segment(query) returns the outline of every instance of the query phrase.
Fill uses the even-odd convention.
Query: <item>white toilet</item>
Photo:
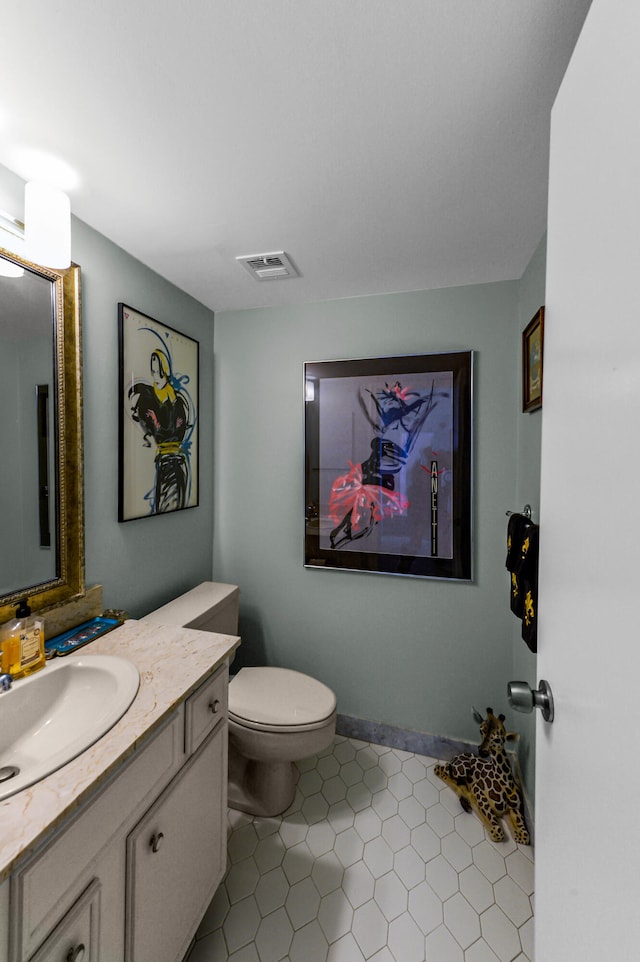
[[[288,808],[294,798],[298,775],[295,763],[328,747],[334,738],[336,722],[336,697],[327,686],[305,674],[287,669],[271,667],[245,667],[232,677],[229,686],[229,770],[228,803],[231,808],[265,817],[279,814]],[[151,612],[140,620],[163,625],[172,625],[234,635],[238,634],[239,590],[237,586],[211,582],[205,582],[171,602]]]

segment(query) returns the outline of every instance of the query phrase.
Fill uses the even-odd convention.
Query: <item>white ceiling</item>
[[[0,162],[26,180],[32,176],[24,149],[44,150],[66,161],[78,176],[69,191],[74,214],[213,310],[302,303],[330,298],[520,278],[545,229],[550,109],[591,0],[182,0],[18,0],[2,14],[2,89],[0,93]],[[234,257],[276,250],[287,251],[303,275],[295,280],[255,282]]]

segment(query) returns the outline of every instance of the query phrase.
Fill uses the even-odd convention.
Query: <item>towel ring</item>
[[[532,518],[532,510],[530,504],[526,504],[521,512],[520,512],[525,518],[530,519]],[[516,512],[509,510],[506,511],[506,516],[510,516]]]

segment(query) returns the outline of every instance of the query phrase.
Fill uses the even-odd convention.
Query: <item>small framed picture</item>
[[[118,520],[122,522],[198,506],[198,418],[199,346],[197,341],[121,302],[118,306],[119,332],[119,477]]]
[[[524,330],[522,337],[522,379],[523,401],[522,408],[523,412],[532,412],[542,407],[543,375],[544,319],[545,309],[542,305]]]

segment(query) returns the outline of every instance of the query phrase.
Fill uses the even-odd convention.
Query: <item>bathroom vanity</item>
[[[0,962],[181,962],[226,866],[227,732],[228,659],[239,642],[238,637],[130,621],[87,647],[86,654],[118,654],[136,663],[140,673],[140,689],[129,710],[109,732],[74,760],[31,787],[0,802]]]

